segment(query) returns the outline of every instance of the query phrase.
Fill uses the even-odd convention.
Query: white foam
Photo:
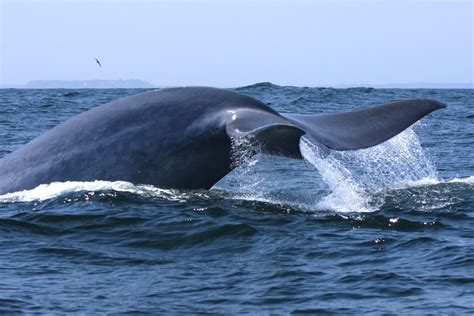
[[[127,192],[143,196],[152,197],[164,198],[168,200],[180,202],[185,202],[187,197],[184,193],[180,193],[175,190],[158,188],[150,185],[135,185],[131,183],[123,181],[116,181],[112,182],[108,181],[101,181],[83,182],[70,181],[66,182],[55,182],[48,184],[43,184],[33,189],[10,193],[0,196],[0,203],[23,202],[43,201],[61,196],[67,194],[78,192],[91,192],[106,191]]]
[[[474,176],[468,176],[470,177],[462,178],[455,178],[448,181],[446,182],[449,183],[459,183],[470,184],[474,185]]]
[[[439,180],[435,178],[424,178],[417,180],[413,181],[409,181],[402,183],[397,184],[399,185],[394,186],[394,188],[401,189],[411,187],[425,186],[441,184],[452,183],[459,183],[471,185],[474,185],[474,176],[468,176],[470,177],[460,178],[455,178],[448,180]]]

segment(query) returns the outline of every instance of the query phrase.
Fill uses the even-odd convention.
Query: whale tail
[[[442,103],[437,101],[425,99],[416,99],[389,103],[365,109],[349,112],[332,114],[312,115],[289,114],[281,116],[270,113],[254,115],[254,110],[246,110],[238,115],[227,127],[227,131],[230,137],[252,136],[262,145],[264,152],[292,157],[301,158],[299,150],[299,138],[304,135],[321,148],[321,153],[325,154],[330,149],[341,151],[363,149],[377,145],[389,139],[398,134],[432,111],[447,107]]]
[[[316,115],[288,115],[287,118],[303,129],[308,134],[319,142],[332,149],[337,150],[353,150],[362,149],[374,146],[383,142],[398,134],[413,124],[426,115],[438,109],[445,108],[446,105],[437,101],[425,99],[417,99],[415,100],[407,100],[389,103],[366,109],[343,113]]]

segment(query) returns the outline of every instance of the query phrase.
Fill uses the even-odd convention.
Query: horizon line
[[[380,83],[378,84],[364,83],[311,84],[297,85],[279,84],[268,81],[263,81],[250,84],[246,84],[235,86],[215,85],[216,87],[225,88],[239,88],[265,84],[277,86],[290,86],[299,87],[322,88],[382,88],[433,89],[453,88],[456,89],[474,89],[474,82],[461,83],[457,82],[421,82],[389,83]],[[49,79],[32,80],[21,84],[0,84],[0,89],[86,89],[112,89],[121,87],[86,87],[60,87],[61,83],[67,84],[68,83],[80,82],[84,83],[91,82],[109,83],[132,82],[139,82],[143,87],[138,86],[135,88],[161,88],[183,86],[201,86],[198,84],[157,84],[141,79],[83,79],[71,80]],[[37,84],[43,84],[51,84],[56,83],[60,84],[56,88],[54,85],[46,87],[28,87],[28,85]]]

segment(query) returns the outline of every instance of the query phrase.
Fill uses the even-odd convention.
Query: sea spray
[[[368,204],[368,199],[363,188],[355,181],[350,170],[343,165],[342,162],[331,156],[323,158],[319,156],[313,144],[303,137],[300,143],[300,149],[303,157],[315,167],[319,172],[323,181],[330,187],[331,194],[318,203],[318,207],[325,209],[334,209],[340,211],[370,211],[367,206]]]
[[[227,198],[231,198],[237,200],[255,201],[299,208],[306,209],[308,205],[313,205],[308,200],[309,194],[300,190],[299,185],[295,187],[294,176],[298,177],[298,175],[305,180],[299,182],[303,187],[314,187],[312,182],[313,177],[307,175],[308,171],[311,175],[315,173],[315,169],[300,168],[304,166],[300,160],[288,159],[283,157],[266,155],[262,153],[262,148],[251,138],[244,137],[232,139],[231,159],[234,170],[211,188],[213,190],[224,191]],[[303,182],[312,183],[308,185],[301,184]],[[280,175],[292,175],[283,177]]]
[[[386,142],[371,148],[354,151],[332,151],[330,155],[324,158],[318,155],[316,146],[302,136],[300,143],[300,149],[303,157],[317,169],[321,175],[322,179],[328,186],[331,193],[325,197],[318,203],[318,207],[345,212],[350,211],[372,211],[376,208],[375,201],[371,199],[373,194],[388,188],[397,188],[410,186],[419,183],[438,183],[438,175],[432,162],[428,159],[423,150],[416,134],[411,128]]]
[[[261,150],[251,137],[237,137],[231,139],[232,144],[231,149],[231,167],[239,170],[233,174],[235,175],[228,184],[234,192],[239,192],[242,198],[255,199],[258,197],[262,198],[265,193],[258,189],[263,179],[258,176],[254,167],[259,161],[261,154]],[[218,188],[222,189],[225,188],[218,185],[213,188]]]

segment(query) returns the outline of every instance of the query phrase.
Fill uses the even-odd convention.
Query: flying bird
[[[100,66],[98,67],[102,67],[100,62],[96,57],[95,59],[96,63]]]

